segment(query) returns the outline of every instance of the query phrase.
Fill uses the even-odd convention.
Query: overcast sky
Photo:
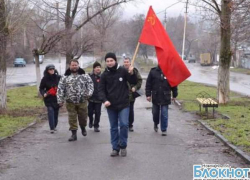
[[[171,16],[171,17],[175,16],[184,15],[185,9],[185,0],[182,0],[184,2],[179,2],[180,0],[137,0],[141,2],[130,4],[132,3],[124,5],[124,9],[123,16],[124,19],[128,19],[132,18],[135,14],[144,14],[146,15],[150,5],[152,5],[153,9],[159,18],[160,19],[162,20],[164,17],[164,11],[167,7],[167,17]],[[188,12],[189,10],[190,15],[194,16],[195,11],[194,7],[192,7],[190,6]],[[171,6],[173,7],[168,7]]]

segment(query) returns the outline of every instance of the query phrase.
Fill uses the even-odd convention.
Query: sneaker
[[[55,129],[54,127],[54,131],[57,131],[56,127]]]
[[[53,134],[54,134],[54,130],[50,130],[50,133]]]
[[[156,125],[154,125],[154,131],[157,132],[158,132],[158,126]]]
[[[167,131],[163,131],[162,134],[162,136],[167,136]]]
[[[133,127],[129,127],[129,131],[132,132],[134,131]]]
[[[94,132],[100,132],[99,128],[94,128]]]
[[[124,157],[127,155],[127,150],[125,149],[121,149],[121,156]]]
[[[117,150],[113,150],[110,155],[112,157],[119,156],[119,152]]]

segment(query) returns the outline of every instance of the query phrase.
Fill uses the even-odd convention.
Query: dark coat
[[[129,74],[127,70],[123,67],[116,65],[116,68],[110,71],[107,67],[101,76],[101,82],[99,88],[99,92],[102,102],[108,101],[112,104],[108,108],[115,110],[121,110],[129,106],[129,90],[127,82],[132,83],[130,84],[135,84],[137,83],[137,79],[135,73],[132,75]]]
[[[94,90],[93,94],[89,100],[90,102],[101,103],[102,103],[102,101],[99,94],[99,88],[101,79],[101,75],[96,75],[93,73],[89,74],[89,75],[91,78],[94,84]]]
[[[160,105],[167,105],[171,104],[171,91],[173,98],[176,98],[178,95],[178,91],[177,86],[175,87],[171,87],[166,78],[159,67],[155,67],[150,70],[146,83],[146,95],[147,97],[151,97],[152,95],[152,100],[153,104]]]
[[[51,75],[48,73],[47,69],[45,69],[44,74],[44,76],[41,81],[39,89],[41,95],[44,97],[44,94],[47,93],[48,95],[44,99],[45,106],[50,106],[55,108],[59,108],[59,106],[57,102],[57,97],[54,95],[52,95],[48,94],[48,91],[52,88],[57,88],[58,86],[59,81],[61,76],[57,74],[59,73],[55,70],[55,74]]]

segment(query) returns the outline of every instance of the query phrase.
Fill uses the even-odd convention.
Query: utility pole
[[[164,24],[165,22],[165,30],[167,30],[167,14],[166,10],[168,9],[165,9]]]
[[[27,42],[26,31],[26,27],[24,27],[23,30],[23,42],[24,50],[26,50]]]
[[[59,33],[60,28],[60,24],[59,13],[59,2],[56,3],[57,15],[57,30]],[[60,48],[60,44],[56,45],[58,46],[58,52],[59,66],[59,73],[61,76],[61,57]]]
[[[186,4],[186,8],[184,20],[184,29],[183,40],[182,55],[182,59],[184,59],[185,47],[186,32],[187,20],[187,15],[188,11],[186,10],[188,10],[188,6],[189,0],[187,0]]]

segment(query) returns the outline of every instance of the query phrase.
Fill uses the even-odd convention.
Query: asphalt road
[[[36,73],[35,64],[27,64],[26,67],[8,67],[7,70],[7,78],[6,80],[7,86],[23,85],[30,84],[35,84],[36,82]],[[54,64],[59,73],[59,74],[63,74],[65,72],[66,60],[65,58],[61,58],[61,63],[59,63],[59,59],[55,58],[46,58],[43,64],[40,64],[41,77],[43,77],[43,73],[45,69],[45,67],[49,64]],[[81,57],[79,60],[80,67],[85,68],[87,67],[95,61],[95,58],[93,57],[83,56],[85,57]]]
[[[105,108],[102,109],[102,113],[100,127],[101,133],[96,133],[88,128],[88,135],[84,138],[78,131],[78,140],[75,142],[67,142],[70,135],[68,130],[67,115],[62,113],[59,119],[58,132],[50,135],[47,121],[28,129],[24,132],[4,142],[0,143],[0,180],[7,180],[78,180],[150,180],[154,179],[163,180],[191,180],[193,176],[193,164],[228,164],[234,167],[247,167],[242,160],[235,156],[220,141],[210,134],[196,123],[196,115],[180,111],[177,106],[171,104],[169,112],[170,116],[169,121],[168,135],[164,137],[159,133],[153,131],[152,115],[150,110],[151,104],[145,101],[145,97],[141,97],[137,99],[135,106],[135,122],[134,126],[135,132],[129,133],[128,152],[127,157],[109,157],[111,150],[108,118]]]
[[[202,66],[198,63],[186,63],[186,64],[192,75],[191,76],[191,77],[187,79],[194,82],[196,82],[217,86],[218,73],[218,69],[217,68],[213,68],[213,66]],[[244,95],[250,96],[250,75],[240,74],[241,73],[230,72],[230,89],[233,91],[240,93]]]

